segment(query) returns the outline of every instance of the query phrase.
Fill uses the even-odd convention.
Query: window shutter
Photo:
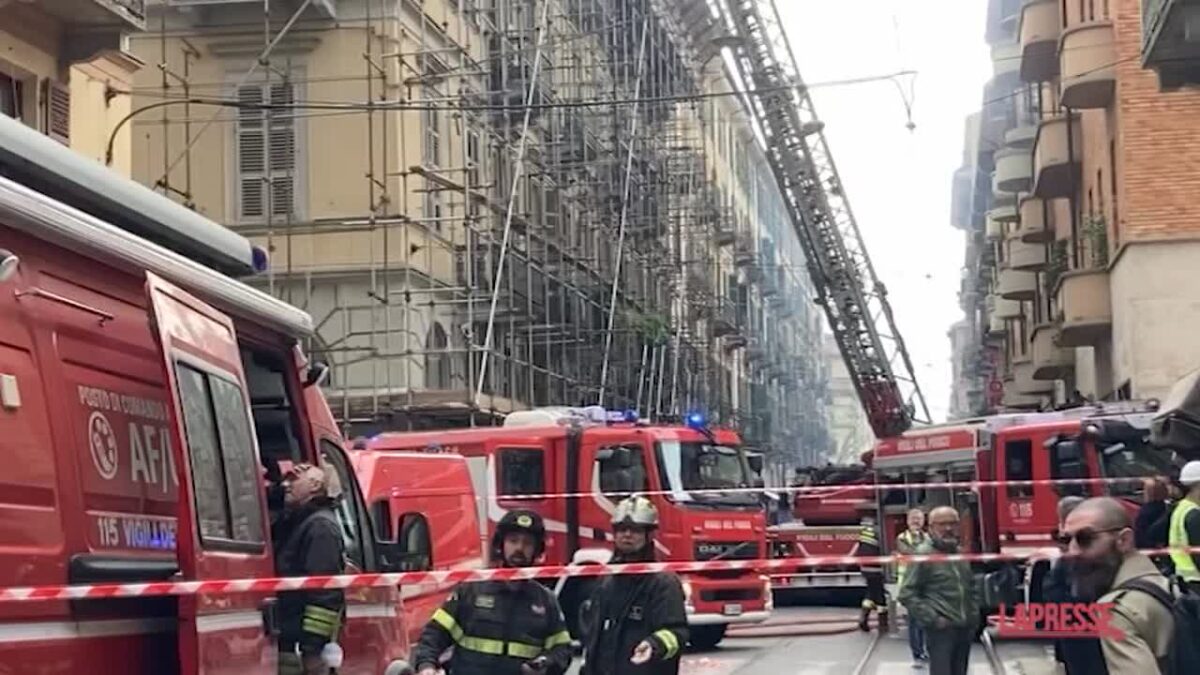
[[[239,109],[237,137],[240,201],[240,216],[245,219],[257,219],[266,217],[269,198],[271,215],[277,217],[294,213],[294,173],[296,169],[296,135],[293,110],[285,109],[271,110],[269,128],[267,124],[268,114],[264,109],[253,107]],[[275,83],[267,87],[263,85],[250,85],[238,89],[239,103],[255,106],[267,103],[287,105],[294,102],[294,88],[290,85]],[[270,176],[271,190],[267,191],[268,168]]]
[[[44,114],[43,127],[47,135],[65,145],[70,145],[70,90],[66,85],[48,79],[43,81],[43,94],[42,98]]]

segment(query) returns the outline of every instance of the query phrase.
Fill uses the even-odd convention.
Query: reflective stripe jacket
[[[520,675],[522,664],[544,655],[549,661],[548,675],[561,675],[569,666],[572,658],[570,637],[560,607],[552,591],[535,580],[470,582],[459,585],[425,627],[412,658],[418,672],[424,665],[438,665],[440,655],[451,647],[455,648],[448,668],[454,675]]]
[[[914,532],[911,530],[906,530],[898,535],[896,545],[896,553],[904,555],[911,555],[923,544],[928,540],[928,535],[923,531]],[[902,587],[908,565],[903,563],[897,563],[897,585]]]
[[[859,557],[874,557],[881,555],[881,549],[876,529],[872,526],[862,526],[859,533],[856,554]],[[860,565],[860,571],[865,574],[870,573],[882,573],[882,565],[876,562]]]
[[[592,592],[586,624],[588,628],[584,670],[585,675],[678,675],[680,666],[680,655],[689,638],[684,593],[678,577],[670,573],[606,576]],[[654,650],[650,660],[639,666],[629,662],[635,649],[643,640],[648,641]]]
[[[345,572],[344,544],[339,525],[331,508],[312,506],[302,511],[287,514],[275,525],[276,557],[276,572],[281,576],[339,575]],[[336,641],[341,626],[344,607],[344,592],[339,589],[290,591],[279,593],[278,614],[280,626],[279,644],[282,649],[290,652],[297,643],[305,653],[319,653],[327,642]]]

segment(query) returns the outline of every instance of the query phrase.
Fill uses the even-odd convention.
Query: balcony
[[[955,171],[952,182],[951,207],[951,223],[953,227],[964,230],[971,230],[972,208],[972,198],[974,194],[974,181],[976,172],[973,166],[963,166]]]
[[[720,304],[714,311],[711,323],[712,335],[717,338],[724,337],[736,334],[739,329],[735,311],[732,302]]]
[[[146,0],[41,0],[37,5],[43,11],[59,19],[69,26],[77,26],[92,29],[108,28],[146,30]]]
[[[995,76],[1000,76],[1012,72],[1018,71],[1020,67],[1022,52],[1022,48],[1020,44],[1003,44],[991,47],[991,56],[993,63],[993,71]]]
[[[1026,360],[1014,362],[1013,369],[1013,384],[1018,394],[1034,396],[1053,393],[1054,387],[1053,381],[1034,379],[1035,365],[1031,358]]]
[[[1039,128],[1034,151],[1034,195],[1042,199],[1061,198],[1071,196],[1080,172],[1079,160],[1082,141],[1078,116],[1070,117],[1063,115],[1044,120]]]
[[[1045,206],[1044,200],[1027,196],[1020,201],[1019,211],[1020,215],[1020,225],[1016,234],[1024,242],[1032,244],[1043,244],[1053,239],[1053,232],[1046,227]]]
[[[1061,347],[1058,343],[1060,332],[1057,324],[1040,324],[1033,329],[1031,341],[1032,358],[1034,367],[1033,378],[1039,380],[1047,380],[1051,381],[1065,378],[1073,371],[1075,363],[1073,349]]]
[[[995,169],[993,184],[994,191],[1012,193],[1026,191],[1030,189],[1032,181],[1032,162],[1031,151],[1012,148],[1005,148],[994,153]]]
[[[1200,7],[1192,0],[1142,0],[1142,66],[1152,68],[1158,72],[1160,85],[1163,89],[1174,89],[1186,84],[1200,82],[1200,40],[1195,39],[1200,25]]]
[[[729,246],[735,243],[736,239],[736,230],[733,222],[723,218],[719,218],[716,223],[714,234],[714,242],[717,246],[722,247]]]
[[[1002,401],[1002,405],[1006,408],[1022,410],[1035,410],[1041,407],[1042,401],[1040,396],[1031,396],[1018,393],[1011,385],[1006,387]]]
[[[1118,61],[1114,37],[1114,29],[1111,21],[1098,21],[1075,25],[1065,30],[1062,35],[1060,56],[1061,72],[1061,86],[1060,101],[1063,106],[1074,109],[1094,109],[1105,108],[1112,102],[1115,89],[1115,65]]]
[[[1059,0],[1026,0],[1022,10],[1020,32],[1020,43],[1022,50],[1020,72],[1022,80],[1033,83],[1049,81],[1059,74],[1058,46],[1060,31],[1060,21]]]
[[[997,289],[997,293],[1003,298],[1011,300],[1030,301],[1035,299],[1037,286],[1035,273],[1008,268],[1000,269]]]
[[[1061,330],[1059,344],[1064,347],[1095,346],[1109,335],[1112,319],[1111,299],[1108,273],[1104,268],[1064,272],[1057,283],[1056,302],[1060,316]]]
[[[1008,263],[1010,268],[1021,271],[1036,272],[1045,268],[1047,261],[1045,245],[1039,244],[1032,244],[1026,243],[1017,236],[1007,239],[1008,251]]]
[[[993,315],[1003,319],[1014,319],[1019,317],[1022,313],[1021,303],[1017,301],[993,295],[988,298],[994,298],[994,303],[992,309]]]
[[[990,210],[987,214],[988,219],[1003,223],[1008,223],[1015,222],[1019,219],[1019,214],[1015,201],[1010,205],[996,206]]]
[[[1005,191],[997,189],[997,174],[993,171],[992,178],[993,191],[992,198],[993,207],[1013,207],[1014,211],[1013,218],[1015,221],[1016,193]]]
[[[1033,148],[1037,133],[1037,121],[1027,117],[1019,120],[1016,126],[1006,132],[1004,141],[1007,147],[1017,149],[1028,150]]]

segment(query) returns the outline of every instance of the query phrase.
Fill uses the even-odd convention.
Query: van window
[[[543,451],[539,449],[502,449],[500,455],[501,491],[503,495],[525,496],[545,494],[544,464]]]
[[[259,495],[260,489],[254,445],[251,439],[249,421],[241,387],[237,384],[197,369],[177,361],[176,370],[195,494],[195,500],[201,539],[206,544],[219,542],[263,545],[263,514]]]
[[[341,496],[335,503],[334,510],[342,532],[346,557],[361,570],[368,570],[360,526],[363,521],[359,503],[353,490],[353,483],[336,445],[327,440],[321,441],[323,463],[327,471],[333,471],[341,487]]]
[[[387,500],[382,499],[374,502],[370,507],[372,523],[376,540],[382,542],[389,542],[394,540],[394,533],[391,529],[392,524],[390,506]]]
[[[405,513],[398,521],[399,542],[404,555],[406,571],[421,571],[433,569],[431,538],[429,525],[424,515],[417,513]]]
[[[598,460],[599,470],[600,491],[614,501],[627,495],[631,492],[648,492],[650,488],[647,475],[642,447],[636,445],[622,446],[630,452],[630,466],[622,467],[616,455],[604,460]]]
[[[1027,481],[1033,479],[1032,460],[1032,442],[1026,439],[1005,442],[1005,456],[1006,480],[1011,481]],[[1009,498],[1028,498],[1033,496],[1033,485],[1008,485],[1007,490]]]

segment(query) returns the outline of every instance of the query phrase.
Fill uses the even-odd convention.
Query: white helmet
[[[1179,481],[1182,485],[1189,486],[1200,483],[1200,460],[1194,460],[1187,463],[1182,469],[1179,476]]]
[[[633,496],[625,499],[617,504],[612,517],[612,525],[615,527],[623,524],[654,528],[658,527],[658,515],[656,507],[648,498],[640,496]]]

